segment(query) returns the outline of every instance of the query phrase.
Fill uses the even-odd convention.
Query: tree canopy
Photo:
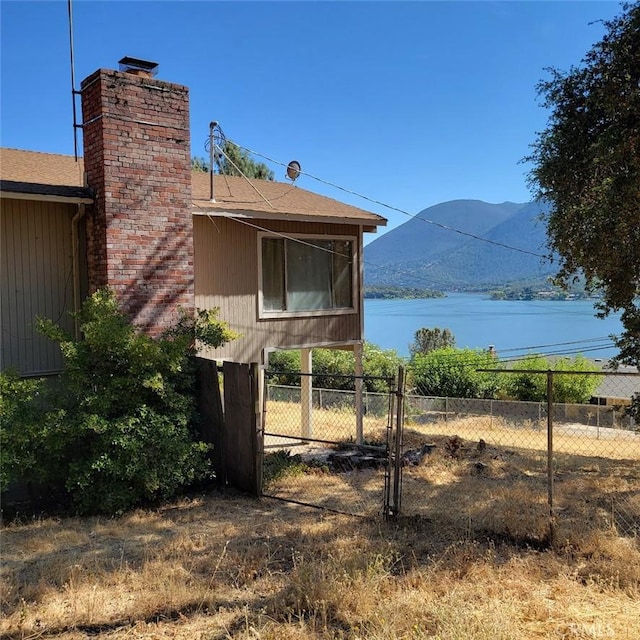
[[[546,129],[539,133],[531,155],[524,159],[533,163],[529,178],[538,198],[546,200],[550,207],[545,215],[549,248],[559,261],[558,283],[566,285],[582,272],[590,289],[600,289],[603,297],[599,308],[603,315],[620,310],[624,331],[617,341],[619,349],[618,362],[640,365],[640,3],[623,4],[622,15],[604,23],[606,35],[588,51],[580,64],[566,72],[550,69],[550,79],[540,82],[537,90],[550,114]]]
[[[408,346],[412,357],[419,354],[425,354],[438,349],[455,348],[455,338],[453,334],[448,328],[443,329],[437,328],[428,328],[424,327],[419,329],[415,333],[414,342]]]
[[[226,140],[223,145],[222,151],[218,164],[220,175],[238,176],[243,175],[248,178],[260,179],[274,181],[274,173],[266,164],[255,161],[248,152],[230,141]],[[210,170],[210,163],[208,159],[193,156],[191,160],[191,170],[207,172]]]

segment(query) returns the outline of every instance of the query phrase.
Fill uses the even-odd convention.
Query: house
[[[309,369],[311,349],[318,347],[354,349],[357,372],[362,370],[363,316],[363,285],[362,262],[363,234],[387,223],[383,217],[301,189],[294,184],[215,175],[212,192],[209,174],[191,171],[189,93],[186,87],[156,79],[153,65],[128,65],[125,58],[119,71],[100,69],[81,82],[83,158],[12,149],[0,150],[1,258],[0,318],[1,322],[0,368],[15,367],[25,376],[56,374],[63,365],[56,346],[39,336],[33,325],[37,315],[55,319],[73,332],[73,322],[67,312],[78,309],[87,294],[107,284],[117,293],[122,308],[136,325],[151,335],[158,335],[176,320],[180,308],[220,309],[219,317],[243,336],[224,347],[204,353],[207,357],[268,365],[268,354],[274,349],[301,349],[305,369]]]
[[[601,380],[591,399],[591,403],[601,405],[612,406],[616,408],[623,408],[631,405],[633,397],[640,396],[640,375],[637,367],[626,365],[619,365],[613,369],[608,362],[597,359],[594,362],[595,367],[601,369],[603,373]]]

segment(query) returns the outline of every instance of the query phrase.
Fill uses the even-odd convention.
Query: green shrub
[[[312,361],[313,385],[316,388],[346,390],[354,390],[355,357],[353,351],[334,349],[319,349],[313,349]],[[365,342],[363,352],[363,371],[365,376],[395,378],[399,367],[404,361],[395,350],[384,350],[374,344]],[[281,350],[269,354],[269,371],[273,373],[270,378],[270,383],[288,386],[300,386],[300,377],[301,363],[299,350]],[[385,380],[366,379],[365,386],[367,391],[386,393],[390,388]]]
[[[573,375],[577,373],[593,370],[593,366],[588,359],[580,355],[573,359],[565,358],[553,361],[544,356],[532,354],[517,362],[513,367],[526,372],[506,375],[505,391],[509,396],[522,401],[547,401],[547,375],[543,373],[529,373],[528,370],[563,372],[561,371],[573,372],[569,375],[553,374],[553,401],[561,403],[587,403],[603,379],[601,375]]]
[[[21,379],[17,371],[11,369],[0,373],[0,490],[4,491],[20,478],[27,477],[37,469],[39,443],[42,439],[44,411],[42,400],[44,382],[39,379]]]
[[[501,375],[476,371],[479,369],[495,369],[498,365],[494,357],[487,351],[464,349],[445,348],[431,351],[425,354],[415,354],[411,361],[410,370],[412,383],[420,395],[433,396],[467,398],[495,398],[501,386]]]
[[[50,320],[39,320],[39,330],[61,346],[65,367],[52,409],[37,418],[38,425],[27,429],[23,449],[29,452],[26,468],[35,479],[65,487],[78,511],[82,513],[118,513],[141,503],[170,497],[189,484],[206,479],[210,473],[206,445],[197,441],[195,426],[197,422],[194,355],[197,341],[216,347],[237,336],[217,319],[215,311],[201,311],[191,317],[184,314],[178,323],[162,337],[154,339],[137,331],[120,311],[114,294],[105,288],[88,297],[77,316],[82,339],[75,339]],[[8,454],[10,459],[25,457],[12,428],[8,433],[13,442]],[[33,408],[28,386],[24,383],[19,404]]]

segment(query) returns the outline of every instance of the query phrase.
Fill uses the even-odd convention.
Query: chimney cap
[[[132,73],[138,75],[146,75],[150,77],[153,77],[157,74],[159,63],[126,56],[119,60],[119,69],[121,72]]]

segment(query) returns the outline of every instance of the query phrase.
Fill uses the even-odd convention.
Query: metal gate
[[[262,495],[299,504],[360,516],[383,515],[388,518],[399,512],[401,472],[398,455],[401,450],[401,434],[398,428],[398,398],[396,380],[392,378],[357,376],[334,376],[266,371],[265,379],[262,428]]]

